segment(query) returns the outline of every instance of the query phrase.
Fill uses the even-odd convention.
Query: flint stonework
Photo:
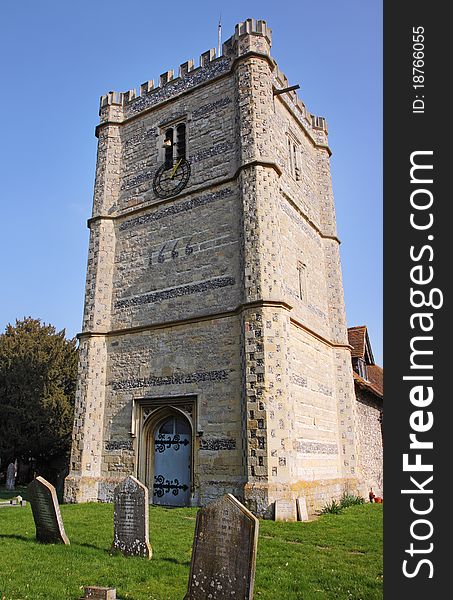
[[[41,477],[37,477],[28,485],[27,492],[32,511],[36,529],[36,538],[39,542],[46,543],[62,543],[66,545],[70,543],[65,531],[56,492],[54,486]]]
[[[152,550],[149,541],[149,518],[148,513],[149,509],[148,494],[148,489],[133,476],[129,476],[119,485],[114,489],[114,538],[112,549],[122,552],[125,556],[140,556],[146,558],[151,558],[152,554]]]
[[[188,590],[186,600],[232,600],[252,600],[253,593],[259,522],[233,495],[227,494],[198,511],[193,547]]]

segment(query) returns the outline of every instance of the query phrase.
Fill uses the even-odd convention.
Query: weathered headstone
[[[301,521],[307,521],[309,520],[307,508],[306,501],[305,497],[300,497],[296,499],[297,508],[297,512],[298,520]]]
[[[39,542],[46,543],[61,543],[69,545],[69,540],[65,532],[55,488],[42,477],[36,477],[29,485],[27,489],[28,496],[32,509],[36,530],[36,538]]]
[[[7,490],[10,491],[14,490],[15,488],[16,471],[16,467],[14,463],[10,463],[7,468],[6,479],[6,483],[5,485]]]
[[[232,600],[252,600],[253,593],[259,523],[257,518],[251,513],[231,494],[227,494],[198,511],[197,516],[189,580],[188,591],[185,600]]]
[[[140,482],[136,478],[129,476],[119,485],[114,489],[114,537],[112,549],[121,551],[125,556],[140,556],[151,559],[152,551],[149,541],[149,536],[148,532],[149,524],[149,516],[148,489]]]
[[[116,600],[116,588],[111,588],[95,586],[84,586],[84,597],[79,600],[91,599],[92,600]]]
[[[275,501],[275,516],[274,514],[275,521],[284,521],[293,522],[297,521],[296,503],[295,500],[279,499]]]

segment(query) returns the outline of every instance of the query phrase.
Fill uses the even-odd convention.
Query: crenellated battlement
[[[259,35],[267,37],[268,41],[271,46],[272,42],[272,31],[267,25],[266,21],[262,20],[256,20],[250,18],[240,23],[235,26],[235,32],[234,37],[236,40],[243,35],[250,34]]]
[[[225,62],[225,57],[216,57],[216,48],[212,48],[201,54],[199,60],[199,66],[196,68],[193,59],[186,61],[179,66],[178,77],[174,78],[174,70],[169,70],[159,75],[159,87],[154,87],[154,80],[150,80],[141,84],[138,93],[135,88],[125,92],[116,92],[112,91],[100,97],[100,109],[112,105],[126,106],[139,98],[142,98],[150,94],[156,94],[166,86],[169,85],[175,86],[179,81],[185,78],[190,77],[202,70],[210,68],[213,63],[222,61]]]
[[[137,105],[144,104],[137,100],[152,96],[167,96],[165,87],[169,85],[174,92],[180,88],[190,87],[189,80],[195,84],[211,77],[203,77],[203,70],[211,70],[220,72],[218,74],[225,72],[230,67],[230,63],[238,53],[243,53],[244,50],[238,50],[238,42],[242,41],[246,35],[253,36],[260,36],[266,39],[269,49],[272,38],[272,32],[264,20],[247,19],[235,26],[235,33],[223,44],[221,56],[217,57],[215,48],[210,49],[200,55],[199,66],[195,67],[193,60],[186,61],[179,66],[178,75],[175,79],[173,70],[166,71],[159,76],[159,86],[154,88],[154,79],[140,85],[138,94],[135,88],[125,92],[110,92],[100,98],[100,109],[113,105],[126,107],[135,101]],[[268,53],[265,48],[263,52]]]
[[[302,100],[298,96],[296,90],[292,90],[284,93],[285,99],[291,106],[291,107],[301,120],[310,126],[315,129],[322,130],[327,134],[328,132],[327,123],[325,118],[311,114]],[[279,69],[276,62],[274,60],[275,66],[273,76],[274,76],[273,83],[276,90],[284,89],[290,86],[288,79],[284,73]]]
[[[102,96],[101,95],[100,104],[100,108],[110,105],[123,105],[124,100],[123,99],[123,92],[118,92],[112,91],[107,94]]]
[[[317,116],[312,114],[310,115],[311,117],[312,125],[314,129],[318,129],[324,131],[328,133],[327,123],[325,118],[321,116]]]
[[[177,95],[212,78],[227,72],[236,58],[250,51],[258,52],[268,55],[272,41],[272,32],[265,20],[256,20],[250,18],[236,25],[234,35],[224,42],[221,56],[217,57],[215,47],[200,54],[199,61],[199,66],[195,66],[194,60],[189,60],[179,65],[177,77],[172,69],[160,74],[157,87],[152,79],[141,84],[138,91],[134,89],[123,92],[116,92],[112,91],[100,98],[100,110],[104,109],[109,106],[123,107],[125,119],[132,116],[147,108]],[[327,132],[327,124],[324,118],[313,115],[308,111],[304,103],[297,95],[296,90],[284,93],[285,101],[290,104],[296,114],[306,126]],[[280,71],[275,60],[269,56],[273,69],[273,86],[277,90],[289,87],[288,79],[284,73]],[[107,114],[103,111],[104,119]]]
[[[222,49],[223,55],[230,56],[236,56],[244,54],[251,50],[263,54],[269,55],[271,44],[272,46],[272,32],[264,20],[247,19],[246,21],[240,23],[235,26],[235,33],[223,44]]]

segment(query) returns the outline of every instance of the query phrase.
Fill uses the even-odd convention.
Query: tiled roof
[[[359,357],[360,358],[365,358],[366,338],[366,334],[367,330],[366,326],[358,326],[354,327],[348,328],[348,338],[349,344],[353,347],[352,354],[353,358]]]
[[[362,358],[366,363],[367,381],[359,376],[357,372],[353,372],[355,384],[365,389],[382,398],[383,396],[383,369],[374,363],[374,359],[372,355],[371,347],[366,326],[355,326],[348,329],[348,337],[349,343],[353,348],[351,352],[352,358]]]
[[[354,382],[357,387],[364,389],[372,393],[376,396],[382,399],[383,397],[383,390],[378,389],[377,386],[370,381],[367,381],[360,377],[357,373],[353,371]]]
[[[383,395],[383,370],[381,366],[375,365],[368,365],[367,369],[369,382]]]

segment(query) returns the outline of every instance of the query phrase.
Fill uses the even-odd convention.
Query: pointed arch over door
[[[196,397],[185,398],[169,399],[157,398],[136,401],[134,412],[134,429],[137,433],[137,477],[148,487],[150,503],[168,506],[191,506],[194,489],[194,442]]]

